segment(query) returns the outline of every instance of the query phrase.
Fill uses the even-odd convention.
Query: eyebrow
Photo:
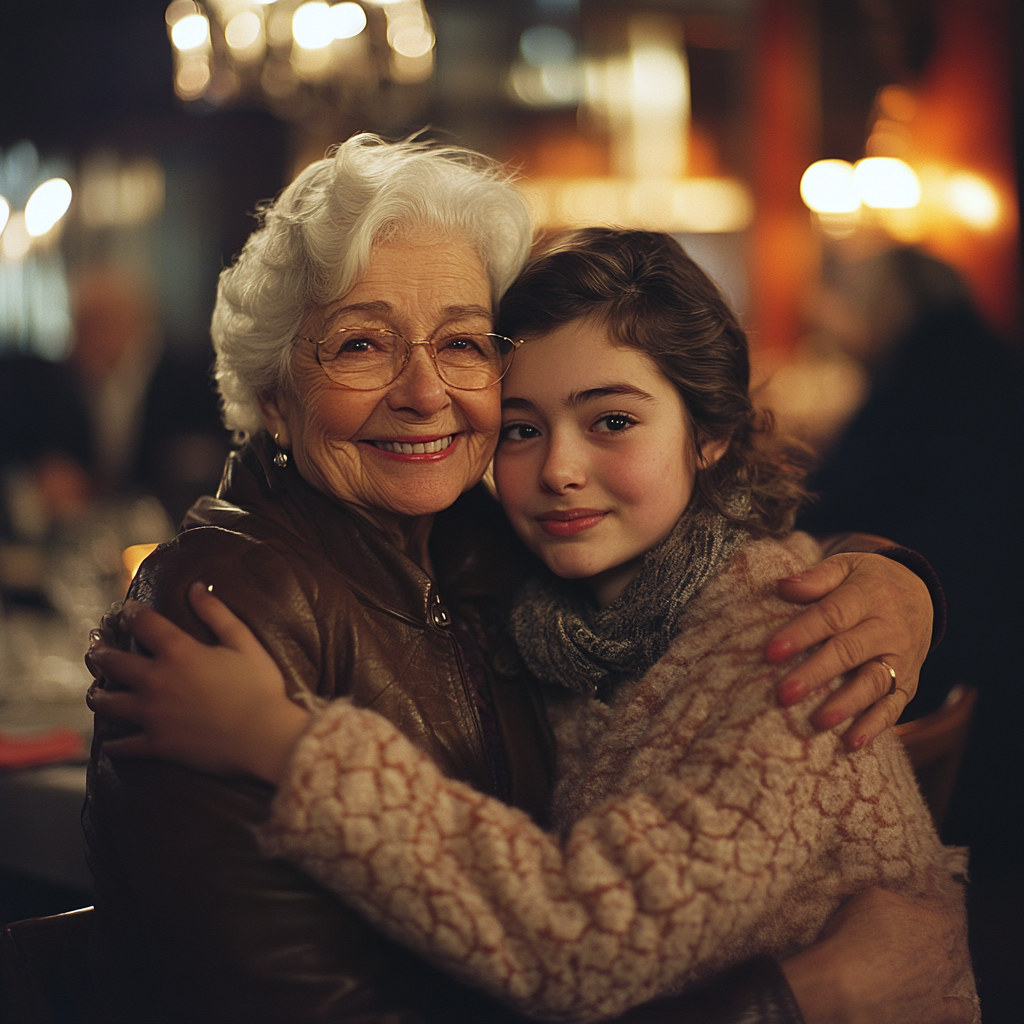
[[[596,387],[573,392],[567,398],[565,404],[571,408],[577,408],[592,401],[618,396],[628,397],[644,401],[653,401],[654,397],[650,393],[627,383],[623,382],[606,384]],[[528,399],[514,396],[502,399],[502,408],[507,409],[528,411],[535,408],[534,403]]]
[[[324,327],[333,326],[339,319],[354,313],[368,314],[383,320],[389,319],[396,311],[392,303],[383,300],[361,303],[355,303],[343,306],[333,311],[325,318]],[[442,307],[443,319],[447,321],[478,317],[491,321],[493,311],[476,304],[450,304]]]

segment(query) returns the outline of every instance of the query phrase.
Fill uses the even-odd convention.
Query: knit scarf
[[[511,631],[525,663],[538,679],[606,700],[621,681],[639,678],[665,654],[678,630],[679,620],[693,597],[747,536],[746,530],[702,503],[685,511],[669,534],[646,554],[640,571],[618,598],[606,608],[599,608],[584,585],[548,575],[530,580],[518,593],[511,617]]]

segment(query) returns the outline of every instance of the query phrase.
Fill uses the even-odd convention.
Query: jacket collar
[[[182,528],[228,525],[236,517],[246,517],[245,526],[236,525],[246,533],[261,534],[288,533],[301,545],[317,547],[338,572],[342,573],[366,604],[408,614],[418,621],[430,620],[430,608],[435,595],[433,582],[420,566],[399,550],[383,531],[357,512],[331,499],[307,484],[291,462],[282,469],[272,463],[276,448],[266,432],[261,432],[228,457],[217,497],[200,499],[187,515]],[[263,522],[263,529],[254,524],[254,520]]]

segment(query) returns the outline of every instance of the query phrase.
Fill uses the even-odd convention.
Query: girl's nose
[[[397,411],[402,409],[411,410],[421,417],[428,418],[446,407],[451,401],[446,385],[439,376],[427,345],[414,345],[403,371],[387,391],[386,401],[390,409]]]
[[[582,488],[586,484],[587,476],[585,460],[579,446],[573,443],[571,439],[563,438],[553,435],[550,440],[544,463],[541,468],[540,481],[543,487],[553,493],[562,493]]]

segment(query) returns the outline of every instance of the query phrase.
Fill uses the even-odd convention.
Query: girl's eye
[[[513,423],[502,426],[501,435],[501,440],[506,441],[523,441],[535,438],[540,436],[540,431],[535,427],[521,423]]]
[[[632,426],[637,422],[632,416],[622,413],[612,413],[602,417],[594,424],[594,429],[600,432],[620,432],[625,430]]]

